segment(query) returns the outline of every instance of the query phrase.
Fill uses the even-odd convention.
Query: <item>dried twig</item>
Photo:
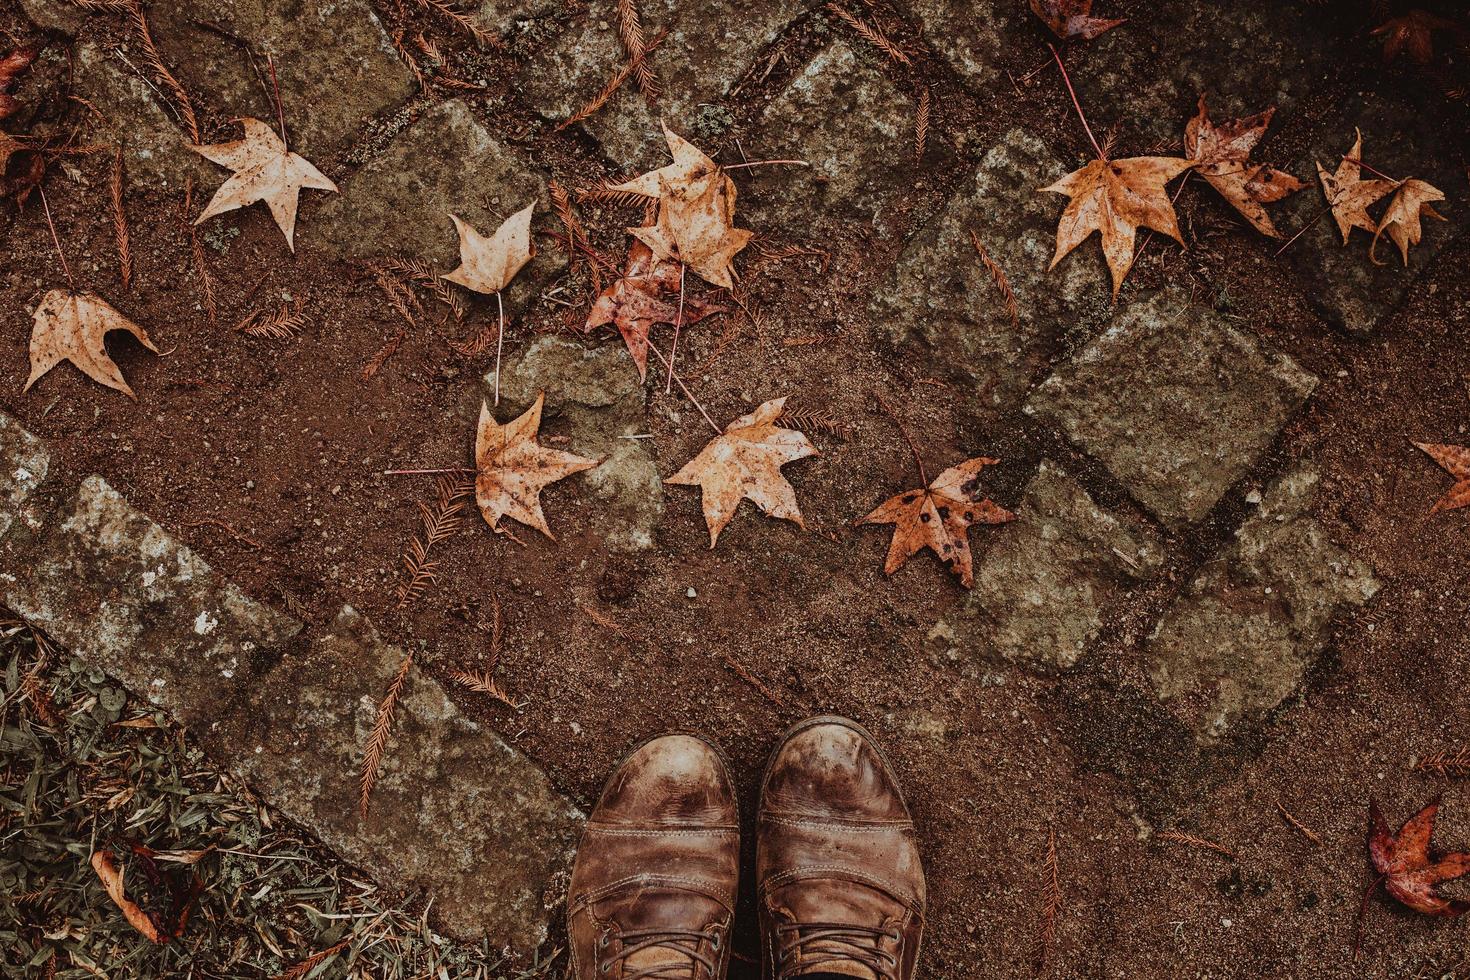
[[[400,584],[397,591],[399,608],[404,607],[437,580],[438,563],[430,560],[428,556],[433,546],[448,538],[461,526],[466,498],[473,492],[473,484],[457,482],[441,474],[437,482],[436,498],[432,506],[420,501],[421,532],[413,537],[401,560],[409,578]]]
[[[929,88],[925,87],[921,91],[916,115],[914,160],[916,165],[922,162],[925,153],[930,120],[931,102],[931,94]]]
[[[647,44],[642,54],[623,65],[609,80],[602,90],[580,109],[555,127],[556,131],[561,131],[594,115],[605,105],[628,78],[637,71],[647,58],[662,42],[667,37],[668,31],[663,31]]]
[[[129,242],[129,232],[124,209],[124,177],[121,146],[115,150],[109,187],[111,206],[122,289],[128,289],[132,278],[132,260]]]
[[[1230,849],[1220,844],[1176,830],[1162,830],[1159,835],[1160,839],[1182,844],[1199,849],[1210,851],[1223,856],[1233,861],[1237,859],[1237,855]]]
[[[659,93],[657,77],[645,59],[648,49],[636,0],[618,0],[619,32],[626,51],[633,64],[633,73],[637,80],[640,91],[650,99],[655,99]]]
[[[747,669],[728,655],[721,653],[722,659],[728,668],[744,681],[781,709],[786,710],[790,708],[789,702],[780,694],[769,687]]]
[[[1319,845],[1323,844],[1321,838],[1286,809],[1279,799],[1276,803],[1277,809],[1288,824],[1302,834],[1313,843]]]
[[[374,727],[364,751],[359,780],[359,814],[364,820],[368,814],[370,795],[376,783],[389,736],[396,707],[413,662],[413,655],[411,651],[403,660],[378,707]]]
[[[1060,885],[1055,833],[1054,828],[1048,827],[1047,853],[1042,866],[1044,895],[1036,944],[1036,960],[1038,968],[1044,970],[1048,964],[1055,939],[1056,923],[1062,900]]]
[[[844,21],[860,35],[897,63],[907,66],[913,64],[910,56],[900,47],[886,36],[878,26],[868,24],[852,14],[835,2],[828,2],[826,9]]]
[[[990,274],[1003,300],[1009,318],[1014,326],[1019,326],[1019,311],[1016,296],[1004,272],[989,254],[975,232],[971,229],[970,236],[982,264]]]

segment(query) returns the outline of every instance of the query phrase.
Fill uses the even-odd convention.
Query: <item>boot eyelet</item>
[[[600,935],[598,942],[598,949],[606,949],[610,944],[610,933],[605,932]]]
[[[711,949],[714,951],[719,951],[721,943],[719,933],[714,933],[711,937]]]

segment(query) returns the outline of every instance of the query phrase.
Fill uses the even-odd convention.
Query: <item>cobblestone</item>
[[[930,631],[930,648],[950,657],[1017,662],[1062,670],[1076,664],[1100,628],[1108,606],[1128,588],[1157,574],[1164,556],[1158,536],[1141,519],[1102,508],[1056,464],[1043,459],[1017,510],[1019,520],[999,528],[977,571],[974,586],[961,607]]]
[[[27,503],[30,497],[45,480],[49,471],[50,454],[43,443],[24,429],[17,421],[0,411],[0,540],[5,539],[12,526],[25,521],[27,514]]]
[[[1103,463],[1136,499],[1173,529],[1202,519],[1271,444],[1282,427],[1312,392],[1318,380],[1285,355],[1231,326],[1220,315],[1191,305],[1183,291],[1166,291],[1124,307],[1109,327],[1034,392],[1024,410],[1060,427],[1072,442]]]
[[[1158,696],[1207,744],[1258,722],[1298,691],[1328,640],[1330,622],[1339,611],[1366,603],[1381,587],[1371,570],[1329,540],[1326,530],[1308,514],[1320,478],[1312,465],[1300,464],[1267,490],[1257,512],[1237,530],[1234,541],[1217,560],[1207,563],[1163,617],[1146,647],[1146,665]]]

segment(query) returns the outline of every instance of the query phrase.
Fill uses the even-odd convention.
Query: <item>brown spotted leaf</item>
[[[600,461],[541,446],[537,439],[545,393],[538,393],[535,403],[519,417],[504,425],[497,423],[487,406],[483,404],[477,431],[476,450],[476,499],[482,514],[490,527],[500,533],[499,520],[507,517],[538,530],[554,540],[541,507],[539,493],[548,485],[573,474],[599,465]]]
[[[245,134],[243,139],[220,144],[204,145],[189,144],[191,149],[213,162],[235,172],[219,189],[196,221],[197,225],[218,214],[264,201],[294,252],[294,231],[301,189],[314,189],[337,192],[337,186],[305,158],[289,151],[285,143],[269,125],[255,118],[240,119]]]
[[[99,296],[89,293],[74,293],[68,290],[54,289],[47,293],[34,313],[34,324],[29,347],[31,371],[23,390],[28,391],[35,382],[62,361],[70,361],[95,381],[137,399],[117,365],[107,354],[104,342],[105,334],[120,329],[131,334],[150,351],[158,352],[145,330],[125,317]]]
[[[1250,164],[1248,158],[1265,133],[1275,112],[1274,107],[1253,115],[1216,125],[1208,117],[1205,96],[1200,96],[1197,115],[1188,122],[1184,137],[1185,156],[1196,162],[1195,170],[1260,232],[1273,237],[1280,237],[1263,206],[1304,188],[1305,184],[1291,175],[1262,164]]]
[[[909,558],[926,547],[933,551],[969,589],[973,583],[972,563],[967,530],[974,524],[1000,524],[1014,520],[1016,515],[983,497],[979,488],[979,474],[983,467],[997,463],[996,459],[980,457],[970,459],[944,471],[929,486],[895,495],[856,523],[861,524],[894,524],[895,528],[884,566],[885,573],[891,575],[905,564]]]
[[[646,377],[650,330],[656,324],[672,324],[680,318],[678,295],[680,288],[680,268],[676,263],[658,261],[645,243],[635,239],[631,244],[623,275],[604,289],[592,305],[585,326],[587,330],[609,324],[616,324],[642,380]],[[724,308],[700,299],[685,295],[681,324],[690,325]]]
[[[1362,180],[1361,173],[1362,134],[1358,130],[1356,140],[1350,151],[1339,163],[1335,171],[1329,174],[1321,163],[1317,163],[1318,176],[1331,211],[1346,245],[1353,227],[1360,228],[1376,234],[1377,224],[1367,213],[1366,208],[1394,190],[1393,182],[1380,179]]]
[[[1030,0],[1031,10],[1061,39],[1080,38],[1088,41],[1125,22],[1126,18],[1108,19],[1091,16],[1092,0]]]
[[[749,499],[770,516],[794,521],[798,526],[804,526],[793,488],[779,470],[788,463],[817,454],[817,450],[802,432],[775,425],[787,399],[783,397],[765,402],[752,413],[733,421],[695,457],[665,483],[702,487],[702,506],[713,549],[721,532],[734,516],[742,499]]]
[[[93,852],[90,863],[109,897],[123,913],[129,924],[145,937],[156,944],[165,944],[169,942],[169,938],[150,914],[127,896],[122,873],[113,852],[104,849]]]
[[[1397,834],[1392,833],[1375,800],[1370,799],[1368,850],[1370,861],[1391,896],[1414,911],[1433,916],[1459,916],[1470,910],[1470,902],[1447,899],[1440,895],[1436,886],[1440,883],[1458,878],[1470,871],[1470,853],[1458,852],[1435,856],[1429,847],[1439,804],[1435,802],[1425,807],[1401,827]]]
[[[1457,481],[1450,490],[1433,505],[1430,514],[1470,506],[1470,448],[1455,445],[1422,443],[1414,442],[1415,446],[1430,456]]]
[[[1432,207],[1430,202],[1446,200],[1444,193],[1426,182],[1415,178],[1410,178],[1401,182],[1378,224],[1370,250],[1370,258],[1377,262],[1375,251],[1378,239],[1385,234],[1400,248],[1404,266],[1408,266],[1408,250],[1422,240],[1421,217],[1425,216],[1447,220]]]
[[[1113,160],[1096,159],[1041,191],[1064,194],[1071,198],[1059,222],[1052,268],[1095,231],[1099,233],[1112,278],[1114,297],[1134,262],[1134,243],[1138,227],[1152,228],[1182,242],[1173,206],[1164,185],[1195,164],[1190,160],[1168,157],[1142,157]]]

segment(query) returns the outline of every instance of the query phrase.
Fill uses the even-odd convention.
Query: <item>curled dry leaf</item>
[[[1394,186],[1391,181],[1379,179],[1361,180],[1361,165],[1362,135],[1357,130],[1356,141],[1346,157],[1341,160],[1333,173],[1328,173],[1321,163],[1317,163],[1318,176],[1326,199],[1346,245],[1352,228],[1361,228],[1371,233],[1376,233],[1377,225],[1366,211],[1368,207],[1392,191]]]
[[[1456,852],[1434,857],[1429,847],[1439,804],[1435,802],[1425,807],[1401,827],[1397,834],[1392,834],[1375,800],[1370,799],[1368,851],[1372,866],[1382,877],[1385,888],[1391,896],[1414,911],[1433,916],[1459,916],[1470,910],[1470,902],[1447,899],[1440,895],[1436,885],[1470,873],[1470,853]]]
[[[530,235],[530,222],[535,205],[534,201],[504,221],[491,236],[484,236],[456,215],[450,214],[460,237],[460,265],[442,278],[483,294],[494,294],[502,291],[536,253]]]
[[[504,425],[497,423],[488,406],[483,404],[476,438],[476,499],[482,514],[492,529],[500,533],[499,520],[508,517],[538,530],[554,540],[540,505],[539,494],[544,487],[573,474],[599,465],[600,461],[540,446],[537,440],[545,392],[538,393],[535,403],[518,418]]]
[[[23,390],[28,391],[35,382],[63,360],[70,361],[95,381],[137,399],[117,365],[106,353],[104,341],[106,333],[120,329],[131,334],[150,351],[159,353],[145,330],[125,317],[99,296],[89,293],[75,293],[68,290],[54,289],[47,293],[34,313],[34,324],[29,347],[31,371]]]
[[[1168,182],[1194,165],[1190,160],[1168,157],[1140,157],[1114,160],[1096,159],[1041,191],[1064,194],[1072,198],[1058,224],[1055,255],[1049,268],[1053,268],[1068,254],[1097,230],[1112,277],[1114,297],[1134,262],[1134,243],[1138,227],[1147,227],[1168,235],[1183,244],[1173,207],[1164,187]]]
[[[1187,123],[1184,140],[1185,156],[1195,162],[1195,170],[1260,232],[1272,237],[1281,237],[1262,206],[1279,200],[1307,186],[1294,176],[1265,165],[1248,163],[1248,157],[1265,134],[1276,108],[1218,125],[1208,118],[1205,96],[1200,96],[1197,115]]]
[[[217,191],[205,209],[195,221],[197,225],[216,215],[261,201],[266,203],[275,221],[286,237],[289,246],[294,252],[294,231],[301,189],[314,189],[337,192],[336,185],[307,160],[288,149],[285,143],[268,124],[249,117],[240,120],[245,134],[243,139],[221,144],[204,145],[190,144],[190,148],[211,161],[235,172]]]
[[[1109,19],[1091,16],[1092,0],[1030,0],[1031,10],[1059,37],[1065,39],[1079,38],[1090,40],[1125,22],[1127,18]]]
[[[997,463],[996,459],[980,457],[965,461],[942,472],[929,486],[896,494],[856,523],[861,524],[894,524],[895,528],[884,566],[885,573],[891,575],[905,564],[910,557],[927,547],[941,558],[967,589],[973,585],[972,562],[967,533],[972,524],[1000,524],[1014,520],[1017,515],[982,497],[979,487],[979,473],[985,466]]]
[[[785,405],[785,397],[765,402],[753,412],[728,424],[723,433],[709,442],[697,456],[664,482],[670,484],[702,487],[702,506],[713,549],[722,530],[729,524],[743,499],[750,499],[768,515],[804,525],[793,488],[780,472],[780,467],[818,452],[803,433],[775,425]]]
[[[1414,442],[1415,446],[1430,456],[1457,481],[1432,507],[1431,514],[1463,507],[1470,505],[1470,448],[1455,445],[1422,443]]]
[[[109,897],[121,910],[130,925],[152,942],[165,945],[169,940],[149,913],[127,897],[122,874],[114,854],[109,850],[102,849],[93,853],[90,863],[103,885]]]
[[[1412,178],[1402,181],[1375,229],[1373,242],[1370,246],[1370,258],[1377,262],[1375,251],[1379,238],[1385,234],[1400,248],[1404,266],[1408,266],[1408,252],[1410,247],[1419,244],[1422,238],[1421,216],[1447,220],[1432,207],[1430,202],[1445,200],[1444,192],[1420,179]]]
[[[652,250],[643,242],[635,239],[631,244],[623,276],[605,288],[592,305],[585,326],[587,330],[612,323],[616,325],[642,380],[646,375],[650,330],[654,324],[673,324],[679,317],[678,299],[680,272],[677,264],[655,259]],[[687,326],[717,312],[722,312],[724,308],[697,298],[685,296],[681,323]]]

